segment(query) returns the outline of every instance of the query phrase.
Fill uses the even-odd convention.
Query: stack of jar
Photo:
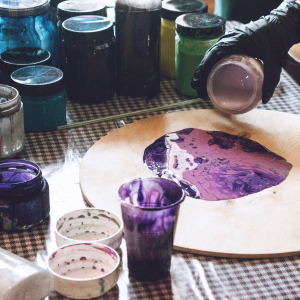
[[[71,101],[86,103],[100,103],[109,99],[114,95],[148,97],[156,96],[160,91],[160,73],[175,79],[177,91],[188,96],[198,96],[190,86],[192,76],[207,49],[211,47],[224,32],[225,20],[212,14],[207,14],[207,6],[204,2],[196,0],[187,1],[181,0],[154,0],[149,2],[141,0],[115,0],[115,24],[107,16],[106,5],[96,0],[74,0],[68,1],[52,0],[52,9],[57,6],[57,28],[47,18],[51,0],[31,0],[27,1],[17,0],[8,5],[6,0],[0,0],[0,22],[5,30],[1,31],[0,47],[1,61],[1,83],[18,89],[22,98],[24,107],[24,128],[29,131],[46,131],[55,129],[66,122],[66,104],[65,93]],[[16,33],[23,30],[22,36]]]

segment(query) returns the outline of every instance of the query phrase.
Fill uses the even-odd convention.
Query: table
[[[251,260],[241,259],[228,259],[207,257],[174,251],[172,257],[171,276],[167,279],[152,283],[142,283],[128,277],[125,243],[124,239],[118,253],[122,256],[121,274],[117,285],[111,291],[96,300],[108,299],[112,300],[143,299],[205,300],[232,299],[300,299],[300,256],[274,259]],[[79,185],[79,168],[81,160],[86,151],[97,141],[109,132],[134,121],[156,114],[177,111],[173,110],[163,111],[100,123],[67,130],[38,133],[26,133],[25,142],[25,147],[19,158],[33,161],[39,165],[50,186],[50,194],[51,208],[50,219],[35,227],[25,231],[13,233],[9,232],[0,232],[0,247],[32,261],[45,268],[48,254],[56,249],[54,233],[56,220],[63,214],[69,211],[87,206],[82,197]],[[127,112],[183,101],[188,98],[176,92],[174,80],[162,78],[160,95],[150,99],[142,98],[116,97],[102,104],[84,105],[67,101],[67,123],[77,122]],[[280,83],[276,89],[274,96],[268,104],[259,106],[264,109],[281,111],[300,115],[300,88],[294,80],[283,70]],[[202,109],[213,108],[211,104],[205,101],[196,104],[181,109]],[[46,300],[69,299],[53,291]],[[238,23],[232,22],[228,26],[236,25]]]

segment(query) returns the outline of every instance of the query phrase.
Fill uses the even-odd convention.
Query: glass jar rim
[[[16,159],[6,159],[0,162],[0,179],[1,177],[1,173],[8,170],[13,170],[26,171],[31,170],[34,176],[32,178],[18,182],[0,182],[0,197],[4,197],[3,196],[11,198],[12,197],[23,196],[29,194],[33,192],[39,188],[43,181],[42,172],[38,165],[32,162],[24,160]]]
[[[22,106],[21,98],[19,93],[18,90],[13,87],[5,85],[0,85],[0,97],[6,98],[10,95],[8,94],[12,94],[12,98],[2,103],[0,103],[0,118],[2,118],[10,115],[18,111]]]

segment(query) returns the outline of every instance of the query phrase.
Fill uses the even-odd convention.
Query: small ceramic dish
[[[100,243],[108,246],[116,250],[120,245],[122,240],[123,226],[123,221],[115,214],[106,210],[91,208],[89,208],[72,211],[64,215],[57,221],[55,233],[57,247],[68,244],[81,242],[85,241],[86,242]]]
[[[62,246],[51,254],[48,260],[48,268],[53,278],[54,290],[67,297],[74,299],[88,299],[100,296],[110,290],[117,282],[119,275],[119,268],[120,258],[117,252],[113,249],[107,246],[95,243],[79,243]]]

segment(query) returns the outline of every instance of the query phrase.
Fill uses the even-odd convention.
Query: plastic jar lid
[[[49,66],[39,65],[37,66],[30,66],[18,69],[11,74],[11,78],[15,87],[17,88],[21,95],[32,96],[45,96],[54,94],[59,92],[63,90],[64,88],[63,72],[59,69]]]
[[[217,108],[222,111],[229,114],[240,114],[245,113],[253,109],[261,102],[262,96],[262,87],[264,76],[262,66],[256,59],[242,55],[232,55],[222,59],[214,65],[207,79],[207,91],[210,99]]]
[[[28,47],[18,48],[10,49],[6,51],[1,53],[0,58],[0,68],[3,73],[10,75],[16,70],[20,68],[32,65],[38,65],[42,64],[47,65],[51,65],[51,53],[46,50],[40,48]]]
[[[113,28],[113,22],[106,17],[90,15],[85,15],[81,16],[70,18],[63,22],[62,27],[62,33],[65,41],[69,42],[73,44],[101,44],[109,40],[113,37],[114,33]]]
[[[177,33],[186,37],[193,39],[210,39],[219,37],[225,33],[225,24],[226,20],[224,18],[217,16],[213,14],[203,13],[188,13],[190,14],[185,14],[178,17],[175,21],[175,26]]]
[[[47,12],[49,10],[50,4],[50,0],[12,0],[14,1],[8,0],[0,0],[0,16],[5,17],[24,17],[40,15]]]
[[[58,17],[61,21],[65,21],[66,19],[80,15],[88,15],[86,14],[92,15],[107,16],[106,9],[106,5],[103,3],[97,0],[84,0],[86,1],[78,0],[72,0],[70,1],[64,1],[58,4],[57,9],[57,13]]]
[[[161,14],[162,18],[169,20],[175,21],[175,19],[179,16],[183,14],[190,13],[198,12],[199,13],[207,13],[208,7],[206,3],[202,1],[194,0],[164,0],[166,1],[162,1],[162,7]]]

